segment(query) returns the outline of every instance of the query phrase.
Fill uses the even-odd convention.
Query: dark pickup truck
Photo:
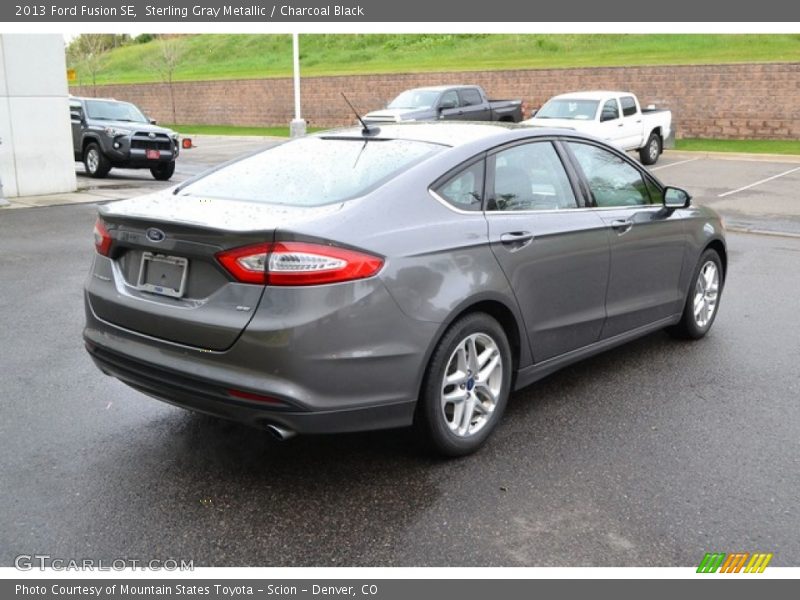
[[[105,177],[112,167],[125,168],[148,168],[155,179],[165,181],[172,177],[180,146],[177,133],[169,129],[156,126],[155,122],[150,120],[133,104],[110,99],[70,97],[70,113],[73,137],[74,157],[76,161],[82,161],[89,176],[97,178]]]
[[[408,121],[450,120],[481,121],[497,121],[518,122],[522,120],[524,111],[522,100],[490,100],[479,85],[452,85],[418,88],[407,90],[398,95],[385,109],[371,112],[364,116],[363,120],[368,124],[389,123]]]

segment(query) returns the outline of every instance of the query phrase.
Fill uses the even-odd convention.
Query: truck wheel
[[[90,177],[97,178],[102,178],[107,175],[111,168],[111,163],[105,156],[97,143],[92,142],[88,144],[85,150],[83,160],[86,172]]]
[[[157,180],[162,181],[166,181],[170,179],[174,173],[175,169],[175,162],[174,161],[167,163],[162,163],[157,166],[150,169],[152,176]]]
[[[660,136],[654,132],[649,135],[646,145],[639,149],[640,162],[645,165],[651,165],[656,163],[661,153],[661,141]]]

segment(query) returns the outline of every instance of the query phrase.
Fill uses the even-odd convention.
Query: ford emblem
[[[148,228],[145,233],[147,239],[153,242],[160,242],[164,240],[166,236],[162,230],[155,228]]]

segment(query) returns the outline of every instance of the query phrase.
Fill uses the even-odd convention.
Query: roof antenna
[[[347,104],[353,112],[362,126],[362,135],[370,135],[376,133],[378,133],[379,129],[371,129],[362,118],[343,92],[340,92],[343,98]]]

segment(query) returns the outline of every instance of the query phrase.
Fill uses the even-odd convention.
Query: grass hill
[[[433,71],[451,71],[538,68],[753,62],[800,62],[800,35],[780,34],[771,35],[755,34],[734,35],[718,34],[568,34],[556,35],[534,34],[360,34],[309,34],[300,36],[301,68],[303,76]],[[249,34],[203,34],[178,36],[174,40],[180,57],[174,78],[180,81],[220,79],[281,77],[291,75],[291,37],[287,35]],[[103,55],[97,75],[97,83],[131,83],[161,81],[152,64],[160,52],[158,39],[143,43],[133,43],[114,49]],[[86,70],[80,65],[69,65],[77,68],[81,83],[88,83]]]

